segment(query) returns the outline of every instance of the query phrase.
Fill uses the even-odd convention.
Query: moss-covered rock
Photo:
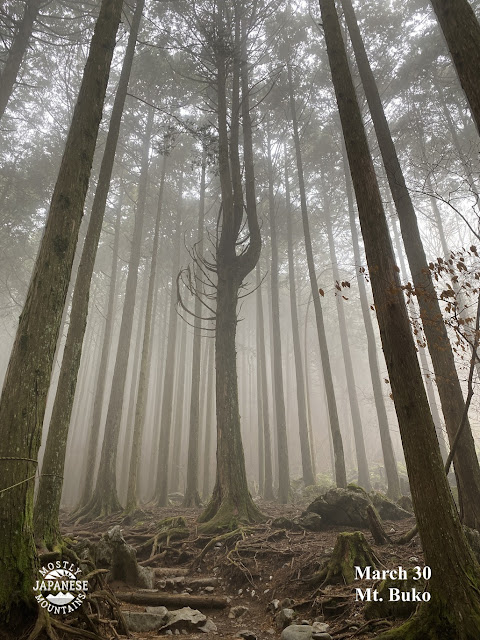
[[[414,601],[392,600],[391,596],[396,596],[397,592],[390,593],[390,589],[397,589],[401,592],[411,594],[413,588],[418,592],[423,592],[425,585],[425,580],[421,578],[417,580],[413,579],[415,574],[413,569],[407,569],[407,578],[403,580],[396,580],[388,578],[374,586],[378,590],[379,601],[367,601],[364,611],[365,620],[370,620],[380,618],[392,617],[400,619],[406,619],[415,612],[418,602]]]
[[[404,495],[397,500],[397,506],[398,504],[401,508],[410,513],[413,514],[413,502],[410,496]]]
[[[315,499],[307,508],[307,512],[312,512],[321,516],[324,524],[357,527],[368,527],[367,507],[371,502],[367,494],[359,487],[352,485],[346,489],[338,488],[332,489]]]
[[[369,495],[372,502],[382,519],[387,520],[400,520],[411,517],[413,515],[391,500],[385,495],[376,491],[372,491]]]

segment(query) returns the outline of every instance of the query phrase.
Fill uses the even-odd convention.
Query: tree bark
[[[207,398],[206,403],[206,417],[205,432],[204,455],[202,494],[204,500],[210,495],[213,475],[211,470],[215,463],[212,453],[212,435],[214,430],[213,417],[214,385],[214,343],[211,339],[208,349],[208,356],[207,365],[208,375],[206,391]]]
[[[46,400],[64,304],[67,292],[103,106],[122,4],[122,0],[103,0],[96,24],[72,121],[51,202],[45,230],[37,257],[25,304],[20,319],[0,399],[0,463],[2,467],[0,511],[0,556],[2,560],[2,580],[0,586],[0,619],[14,622],[25,621],[34,602],[33,586],[36,570],[36,557],[33,535],[33,503],[34,479]]]
[[[187,479],[184,503],[185,507],[199,506],[201,501],[198,489],[199,473],[199,462],[198,457],[200,413],[200,399],[199,395],[200,389],[201,341],[202,324],[201,320],[202,306],[199,292],[195,300],[194,314],[195,312],[192,363],[192,377],[190,405],[190,425],[188,445],[187,470]],[[198,229],[196,252],[197,260],[201,261],[203,256],[203,245],[205,210],[206,170],[206,151],[204,150],[202,160]],[[201,286],[199,276],[199,268],[196,264],[194,268],[195,276],[195,286],[198,290]]]
[[[326,392],[328,409],[335,461],[335,479],[338,487],[346,487],[347,481],[342,437],[340,428],[332,374],[319,291],[315,270],[307,207],[303,168],[297,119],[291,65],[287,64],[290,105],[290,115],[292,122],[301,205],[302,218],[305,241],[305,249],[312,292],[318,337],[321,355],[323,373]]]
[[[174,380],[173,372],[175,371],[177,331],[178,320],[176,311],[177,293],[176,280],[180,265],[181,235],[181,218],[183,202],[183,173],[180,173],[178,187],[178,199],[176,209],[173,246],[173,254],[171,278],[170,308],[169,312],[167,346],[165,361],[165,373],[163,382],[162,407],[160,425],[160,438],[159,442],[156,487],[156,499],[159,506],[166,506],[168,502],[168,482],[169,460],[173,406]]]
[[[46,0],[26,0],[24,13],[16,32],[4,66],[0,78],[0,120],[4,114],[11,96],[13,92],[15,83],[33,31],[34,24],[42,4]]]
[[[137,494],[138,472],[145,420],[145,416],[148,393],[149,375],[151,367],[151,335],[153,303],[157,269],[159,236],[162,217],[162,212],[166,167],[166,158],[164,155],[162,166],[158,199],[157,213],[156,217],[150,268],[144,327],[143,340],[135,414],[128,480],[126,511],[131,512],[135,510],[138,498]]]
[[[309,438],[304,373],[302,359],[298,315],[293,247],[292,217],[287,159],[285,153],[285,164],[284,171],[287,224],[287,246],[289,273],[289,286],[292,333],[296,378],[297,404],[299,427],[299,434],[302,462],[303,479],[305,486],[315,485],[315,477],[312,464],[311,444]]]
[[[373,74],[368,59],[350,0],[342,0],[342,4],[363,85],[370,110],[389,184],[399,217],[404,244],[412,275],[424,330],[434,370],[449,440],[453,442],[458,426],[458,416],[463,414],[464,398],[456,370],[454,357],[420,236],[416,215],[394,145]],[[464,430],[454,461],[459,492],[460,510],[463,523],[472,528],[480,528],[480,468],[469,423]]]
[[[95,490],[90,501],[78,516],[87,519],[93,519],[100,516],[107,516],[122,509],[117,495],[116,468],[118,442],[120,427],[133,324],[141,250],[148,179],[149,155],[153,124],[153,109],[149,108],[143,142],[142,156],[138,195],[126,286],[123,310],[109,402],[105,426],[105,430],[101,454],[99,471]]]
[[[478,132],[480,133],[480,86],[478,82],[478,70],[480,66],[480,26],[473,9],[468,0],[430,0],[443,33],[461,84],[467,98]]]
[[[383,640],[409,640],[442,637],[460,640],[472,640],[480,635],[480,605],[478,599],[478,588],[480,584],[480,568],[466,541],[447,482],[421,373],[389,235],[387,223],[373,164],[349,67],[334,0],[320,0],[321,13],[333,82],[355,191],[378,322],[397,414],[412,492],[412,497],[426,563],[432,569],[432,576],[429,582],[430,602],[419,607],[416,614],[404,626],[380,635]]]

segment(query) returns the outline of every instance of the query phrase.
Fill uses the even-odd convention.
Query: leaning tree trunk
[[[258,334],[258,338],[259,352],[257,352],[257,358],[259,365],[261,381],[262,399],[263,437],[264,463],[264,489],[262,495],[265,500],[274,500],[273,483],[272,452],[270,430],[270,422],[268,398],[268,391],[267,372],[265,348],[265,332],[263,302],[261,288],[261,278],[259,264],[256,268],[256,311],[257,317],[256,326]]]
[[[469,103],[473,118],[480,134],[480,86],[478,80],[478,70],[480,66],[480,26],[473,9],[468,0],[430,0],[442,30],[462,87]]]
[[[311,444],[309,438],[304,373],[302,359],[298,315],[293,247],[292,217],[287,159],[285,153],[285,165],[284,170],[286,206],[287,210],[287,246],[289,273],[289,290],[293,345],[296,377],[297,405],[299,425],[299,434],[302,462],[303,480],[306,487],[315,484],[315,476],[312,464]]]
[[[142,158],[138,196],[130,255],[123,310],[107,415],[98,476],[95,491],[85,509],[77,514],[79,518],[92,519],[101,516],[107,516],[122,509],[117,496],[116,469],[117,452],[121,418],[132,332],[142,241],[148,178],[149,154],[153,123],[153,110],[149,108],[143,143]]]
[[[284,390],[282,367],[282,346],[280,321],[278,263],[278,249],[275,206],[274,197],[273,170],[271,156],[271,143],[267,125],[268,167],[268,189],[269,213],[271,248],[271,266],[270,270],[272,299],[272,327],[273,349],[273,378],[277,439],[277,454],[279,477],[278,501],[284,504],[288,503],[290,485],[289,474],[289,459]],[[308,471],[311,477],[311,463]]]
[[[199,506],[201,501],[198,489],[199,471],[198,451],[199,447],[200,401],[199,393],[200,389],[201,339],[202,326],[201,321],[202,305],[200,297],[201,293],[201,286],[199,265],[194,265],[195,277],[195,286],[198,290],[195,302],[194,332],[192,362],[192,377],[190,405],[190,425],[188,445],[187,472],[187,478],[184,502],[184,507]],[[203,257],[203,245],[205,210],[206,168],[206,151],[204,150],[202,159],[197,244],[195,252],[196,260],[201,261]]]
[[[36,570],[36,556],[33,535],[33,490],[46,400],[64,304],[69,282],[90,174],[122,4],[122,0],[103,0],[95,28],[74,113],[50,206],[49,214],[16,335],[0,399],[0,423],[1,427],[0,450],[1,479],[0,520],[0,551],[2,578],[0,585],[0,619],[15,622],[25,621],[33,604],[33,586]]]
[[[365,448],[364,436],[356,388],[355,378],[348,336],[346,319],[342,296],[337,293],[336,302],[341,346],[346,376],[347,388],[353,429],[355,448],[358,470],[358,484],[369,492],[371,487],[368,464]],[[322,173],[323,202],[324,216],[326,224],[330,258],[332,265],[332,273],[334,282],[340,286],[340,276],[336,253],[331,216],[327,200],[326,186],[324,174]]]
[[[376,83],[369,62],[350,0],[341,0],[365,93],[370,110],[389,184],[398,214],[405,248],[417,296],[424,331],[433,365],[447,431],[451,444],[456,435],[459,418],[463,413],[465,403],[455,364],[454,356],[423,247],[414,208],[397,155]],[[454,459],[455,472],[459,490],[460,511],[463,523],[471,528],[480,528],[480,467],[470,426],[468,422],[460,439]]]
[[[142,443],[148,392],[149,376],[151,361],[151,333],[153,304],[157,270],[158,248],[162,211],[166,166],[166,155],[163,160],[159,191],[157,213],[156,217],[150,268],[143,337],[143,341],[135,413],[135,417],[131,450],[127,492],[126,511],[130,512],[134,511],[137,505],[137,493],[138,471]]]
[[[177,294],[176,282],[180,264],[182,195],[183,191],[183,173],[181,173],[179,181],[173,244],[172,248],[173,252],[171,279],[170,305],[166,356],[165,361],[165,374],[163,382],[162,405],[160,424],[160,437],[158,453],[156,488],[156,501],[160,507],[167,506],[168,498],[168,478],[170,454],[170,446],[173,406],[175,359],[178,321],[176,312]]]
[[[403,626],[380,635],[383,640],[424,640],[428,638],[447,638],[469,640],[480,636],[480,603],[477,596],[480,583],[480,568],[466,541],[448,485],[430,412],[390,239],[385,213],[349,66],[334,0],[320,0],[321,13],[330,65],[356,197],[378,322],[400,429],[415,511],[425,557],[425,564],[431,567],[432,574],[429,583],[431,601],[420,606],[414,616]]]
[[[335,463],[335,479],[338,487],[346,487],[347,482],[344,453],[342,437],[340,427],[332,373],[318,285],[315,270],[307,207],[303,168],[296,110],[291,65],[287,64],[290,106],[290,115],[292,122],[300,196],[305,243],[305,250],[307,261],[316,321],[317,331],[321,355],[323,373],[334,453]]]
[[[367,294],[364,276],[360,271],[361,261],[359,241],[356,222],[351,180],[348,163],[345,152],[344,145],[342,145],[346,192],[348,204],[349,218],[352,240],[357,282],[363,319],[367,341],[367,348],[370,372],[379,429],[387,483],[387,495],[393,499],[397,499],[401,496],[400,481],[390,432],[377,356],[377,345],[371,317],[371,312]]]
[[[1,74],[0,75],[0,119],[2,118],[14,89],[15,82],[32,34],[35,21],[37,17],[41,6],[44,0],[26,0],[25,5],[24,14],[19,24]]]
[[[48,548],[53,548],[61,539],[58,517],[63,483],[66,446],[78,372],[87,321],[90,287],[104,216],[127,89],[144,2],[139,0],[136,8],[114,104],[97,186],[74,289],[69,327],[63,356],[61,369],[50,424],[35,507],[34,522],[36,539]]]

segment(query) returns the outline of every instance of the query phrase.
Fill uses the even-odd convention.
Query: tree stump
[[[355,579],[355,566],[359,566],[363,568],[370,566],[374,568],[378,567],[379,561],[362,532],[349,532],[339,533],[332,556],[320,571],[314,574],[310,580],[311,583],[317,585],[334,584],[338,583],[351,584]]]

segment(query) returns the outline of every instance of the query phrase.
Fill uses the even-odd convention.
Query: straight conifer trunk
[[[478,71],[480,67],[480,26],[473,9],[468,0],[430,0],[443,33],[461,84],[469,103],[473,118],[480,134],[480,84],[478,80]]]
[[[368,59],[352,5],[350,0],[341,0],[361,78],[377,137],[387,177],[398,214],[405,248],[417,296],[424,331],[432,361],[450,443],[454,440],[465,405],[462,391],[455,365],[455,359],[444,322],[420,235],[416,215],[391,135],[378,90]],[[460,511],[463,523],[472,528],[480,529],[480,467],[470,426],[467,422],[460,438],[454,458],[455,471],[459,492]]]
[[[60,542],[60,532],[58,518],[63,482],[65,455],[69,427],[88,314],[90,288],[101,231],[114,162],[121,121],[141,18],[145,0],[138,0],[133,20],[119,82],[116,94],[96,191],[74,288],[69,325],[60,374],[50,424],[35,507],[34,519],[36,540],[50,549]]]
[[[319,291],[315,270],[307,207],[303,168],[297,119],[291,65],[287,64],[290,105],[290,115],[292,122],[301,205],[302,218],[305,242],[305,249],[311,286],[322,365],[334,454],[335,470],[335,479],[338,487],[346,487],[347,483],[343,443],[341,434],[336,400],[332,374]]]
[[[0,551],[2,578],[0,585],[0,620],[13,623],[28,620],[28,611],[33,605],[33,586],[36,570],[36,555],[33,536],[33,491],[45,406],[59,331],[93,159],[123,0],[102,0],[72,121],[51,202],[45,230],[24,305],[4,382],[0,403],[0,463],[1,467],[0,504]]]
[[[373,164],[349,67],[334,0],[320,0],[321,13],[330,65],[356,197],[378,322],[397,414],[412,492],[412,496],[426,564],[431,567],[432,576],[429,582],[430,602],[420,606],[413,618],[400,628],[381,634],[378,640],[424,640],[428,638],[448,638],[454,640],[472,640],[480,636],[480,604],[477,596],[480,583],[480,568],[464,537],[461,524],[447,483],[433,422],[430,412],[389,235],[387,223]]]
[[[25,5],[24,13],[15,35],[0,77],[0,120],[6,109],[10,98],[14,90],[14,86],[33,31],[34,24],[42,4],[46,0],[26,0]]]

